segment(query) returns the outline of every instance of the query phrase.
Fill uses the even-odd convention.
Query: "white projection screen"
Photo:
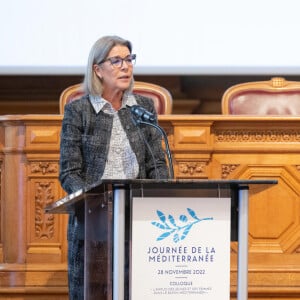
[[[137,54],[135,74],[182,74],[186,75],[221,74],[300,74],[300,41],[299,37],[300,23],[300,1],[294,0],[135,0],[1,0],[0,18],[0,74],[83,74],[88,54],[93,43],[102,35],[118,35],[130,40],[133,44],[133,52]]]

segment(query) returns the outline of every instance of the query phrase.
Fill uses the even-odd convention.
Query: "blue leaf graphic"
[[[189,212],[190,216],[197,220],[199,220],[199,219],[196,214],[195,211],[190,208],[187,208],[188,212]]]
[[[156,212],[161,222],[153,221],[152,220],[151,224],[160,229],[165,232],[157,238],[157,242],[163,240],[173,234],[173,242],[177,243],[185,239],[194,225],[202,221],[207,220],[213,220],[212,217],[199,218],[194,210],[187,207],[188,215],[181,214],[177,220],[171,214],[165,215],[162,211],[158,210]],[[180,223],[176,224],[179,219]]]
[[[162,212],[158,210],[157,209],[157,214],[161,221],[165,223],[166,219],[166,218],[163,212]]]
[[[151,224],[161,229],[168,229],[171,228],[167,225],[164,225],[160,223],[153,221],[152,220]]]
[[[185,223],[189,220],[188,219],[186,215],[180,215],[179,220],[180,218],[180,221]]]
[[[188,234],[193,225],[194,224],[191,224],[187,226],[184,230],[181,236],[181,240],[184,240]]]
[[[180,242],[180,239],[178,233],[176,233],[175,235],[174,233],[173,240],[176,244],[179,240]]]
[[[157,238],[157,242],[158,241],[162,240],[166,238],[174,232],[174,230],[168,232],[166,232],[161,235]]]
[[[171,215],[169,215],[168,218],[171,224],[175,226],[176,227],[177,227],[174,217]]]

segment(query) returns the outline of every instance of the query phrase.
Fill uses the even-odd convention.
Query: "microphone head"
[[[130,108],[132,113],[136,116],[140,118],[143,116],[143,110],[140,106],[136,105],[132,105]]]
[[[151,113],[141,106],[137,105],[134,105],[130,107],[131,113],[136,117],[141,120],[147,122],[151,122],[152,124],[155,120],[154,114]]]

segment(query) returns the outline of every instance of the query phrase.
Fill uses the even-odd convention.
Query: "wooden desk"
[[[265,191],[250,195],[249,216],[249,299],[289,299],[298,295],[300,291],[300,147],[300,117],[247,117],[212,115],[170,115],[159,117],[159,122],[166,131],[173,156],[174,170],[176,178],[235,179],[277,179],[279,184]],[[48,204],[64,196],[58,181],[59,137],[62,116],[56,115],[0,116],[1,210],[0,279],[0,299],[16,293],[19,299],[67,299],[66,252],[66,216],[45,214],[43,208]],[[236,296],[236,243],[232,242],[231,279],[232,299]]]

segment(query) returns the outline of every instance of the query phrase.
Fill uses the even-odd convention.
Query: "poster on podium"
[[[132,244],[131,277],[130,283],[131,289],[131,300],[174,300],[179,299],[216,300],[230,300],[230,228],[231,198],[218,198],[204,197],[199,198],[181,197],[170,198],[166,197],[134,197],[132,209]]]

